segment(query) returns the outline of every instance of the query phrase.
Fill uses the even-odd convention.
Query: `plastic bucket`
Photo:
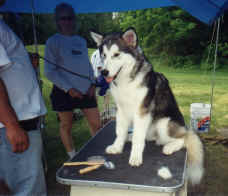
[[[198,132],[207,132],[209,131],[210,123],[210,114],[211,106],[210,104],[198,103],[192,103],[190,107],[190,127],[194,130]]]

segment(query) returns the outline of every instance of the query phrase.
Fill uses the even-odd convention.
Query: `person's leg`
[[[67,111],[65,112],[58,112],[58,114],[60,121],[60,134],[62,142],[69,156],[72,157],[74,153],[75,155],[75,150],[72,137],[72,130],[73,116],[73,112],[71,111]]]
[[[3,178],[8,185],[14,196],[32,196],[30,195],[39,196],[46,196],[46,187],[43,167],[42,162],[42,143],[41,134],[39,130],[36,130],[28,132],[29,140],[29,144],[30,144],[28,149],[22,153],[13,153],[11,147],[5,135],[2,137],[4,137],[2,145],[1,158],[2,158],[0,166],[4,169],[3,174]]]
[[[82,109],[83,112],[89,124],[90,128],[91,135],[94,136],[101,127],[101,124],[99,111],[97,107],[96,108],[92,108]]]
[[[75,101],[70,95],[61,89],[54,85],[53,88],[50,98],[51,98],[52,107],[54,111],[58,112],[58,116],[60,123],[59,128],[61,140],[66,150],[68,155],[69,155],[71,159],[75,154],[76,153],[74,147],[72,139],[72,132],[73,110],[74,109],[73,105]]]

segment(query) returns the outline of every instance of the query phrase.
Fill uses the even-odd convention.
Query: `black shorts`
[[[81,109],[96,108],[97,106],[97,102],[95,97],[84,96],[83,99],[75,98],[72,97],[67,93],[54,85],[50,96],[53,110],[56,111],[60,112],[67,111],[71,111],[77,108]]]

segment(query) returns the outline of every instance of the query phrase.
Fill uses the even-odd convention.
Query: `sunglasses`
[[[59,18],[59,20],[66,21],[71,21],[75,18],[72,16],[63,16]]]

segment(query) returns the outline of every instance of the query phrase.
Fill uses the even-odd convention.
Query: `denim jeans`
[[[6,132],[5,128],[0,128],[0,179],[2,178],[8,185],[12,193],[16,196],[46,196],[46,187],[43,167],[42,162],[42,143],[41,134],[39,130],[33,130],[28,132],[29,140],[30,144],[28,149],[22,153],[12,153],[11,146],[9,142],[6,137]]]

